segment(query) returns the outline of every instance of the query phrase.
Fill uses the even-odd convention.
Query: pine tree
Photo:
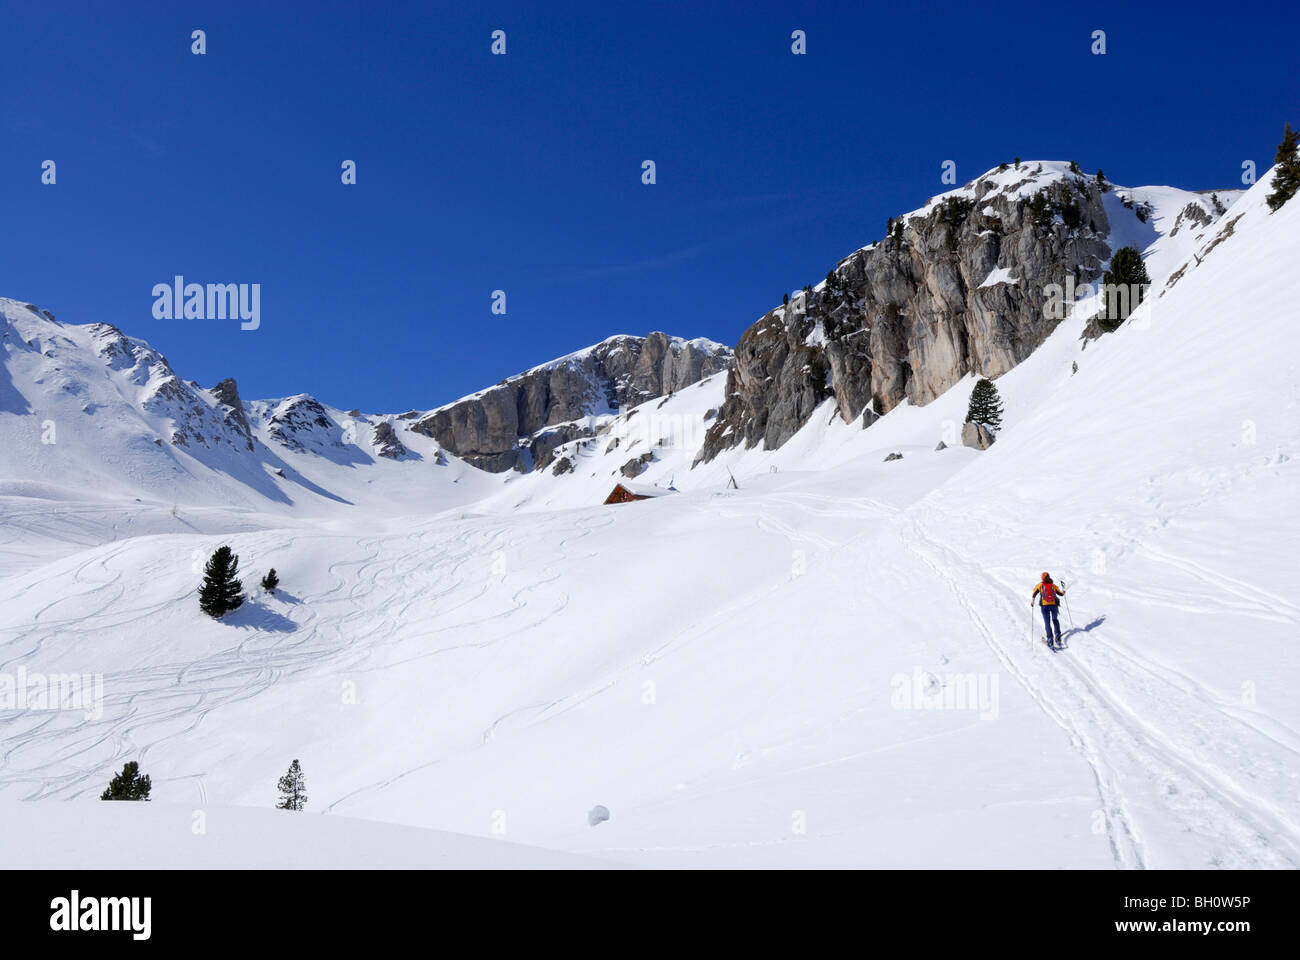
[[[1069,162],[1069,171],[1076,174],[1080,174],[1081,170],[1077,162],[1073,160]]]
[[[305,793],[305,779],[298,760],[294,759],[285,775],[280,778],[277,786],[282,798],[275,808],[293,811],[300,811],[304,809],[308,799]]]
[[[274,593],[275,590],[279,583],[279,579],[274,568],[271,568],[267,574],[261,579],[261,587],[269,593]]]
[[[149,776],[139,776],[138,762],[134,761],[125,762],[122,772],[113,777],[108,787],[101,795],[102,800],[148,801],[151,785]]]
[[[970,398],[966,420],[984,425],[994,430],[1000,428],[1003,409],[1000,397],[994,384],[988,378],[980,378],[975,385]]]
[[[1107,192],[1111,189],[1111,185],[1106,179],[1103,171],[1099,168],[1096,175],[1096,181],[1099,188],[1103,193]]]
[[[228,546],[223,545],[214,552],[206,563],[204,580],[199,589],[200,608],[211,617],[218,618],[242,605],[244,598],[241,582],[237,579],[238,569],[238,556],[233,554]]]
[[[788,306],[789,302],[789,294],[783,294],[783,306]]]
[[[1062,203],[1061,212],[1062,219],[1066,227],[1072,230],[1076,229],[1082,224],[1082,213],[1080,207],[1072,198]]]
[[[1105,332],[1113,332],[1124,322],[1135,307],[1141,303],[1150,279],[1139,252],[1135,247],[1127,246],[1116,251],[1103,277],[1103,308],[1097,319],[1098,327]]]
[[[1300,135],[1293,131],[1288,121],[1285,126],[1284,135],[1275,155],[1274,191],[1265,199],[1271,211],[1278,211],[1300,188]]]
[[[1019,170],[1020,169],[1021,161],[1019,157],[1014,157],[1014,169]]]
[[[1039,228],[1044,228],[1050,224],[1052,213],[1051,207],[1045,193],[1041,191],[1033,195],[1029,205],[1030,216],[1034,225]]]

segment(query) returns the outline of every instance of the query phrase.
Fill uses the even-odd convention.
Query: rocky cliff
[[[434,439],[443,447],[477,467],[493,472],[546,467],[558,445],[595,434],[589,419],[671,393],[727,368],[733,359],[729,348],[706,340],[682,340],[657,331],[646,337],[618,336],[510,378],[490,388],[423,415],[411,429]]]
[[[737,346],[723,407],[707,435],[697,463],[737,445],[778,447],[799,430],[819,404],[831,397],[845,423],[862,417],[864,426],[904,400],[926,404],[971,372],[995,378],[1026,358],[1058,323],[1043,310],[1052,284],[1096,282],[1110,256],[1109,224],[1103,198],[1110,185],[1067,164],[1033,163],[996,169],[958,190],[933,198],[925,208],[891,221],[886,238],[843,259],[823,282],[796,294],[747,330]]]

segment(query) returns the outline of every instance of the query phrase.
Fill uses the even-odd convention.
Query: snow
[[[1000,284],[1015,284],[1019,282],[1019,279],[1012,276],[1009,268],[999,267],[992,270],[984,280],[979,284],[979,288],[990,287]]]
[[[457,461],[435,468],[432,442],[391,421],[422,460],[349,467],[303,450],[266,454],[303,478],[272,482],[292,503],[254,493],[217,453],[168,449],[165,470],[129,444],[138,432],[157,429],[128,373],[83,361],[84,398],[66,400],[41,345],[63,336],[90,350],[86,328],[52,324],[5,300],[9,385],[0,388],[4,486],[0,509],[0,670],[103,674],[102,716],[67,710],[0,711],[0,800],[7,804],[0,863],[62,867],[89,849],[96,864],[141,866],[592,865],[711,867],[946,867],[1167,868],[1300,866],[1298,607],[1285,587],[1300,537],[1300,368],[1286,348],[1300,311],[1300,201],[1268,213],[1269,176],[1232,204],[1233,235],[1209,249],[1228,221],[1169,237],[1164,225],[1187,201],[1143,187],[1155,214],[1149,231],[1121,206],[1112,226],[1143,245],[1157,291],[1117,332],[1080,349],[1085,313],[1077,309],[1028,360],[998,379],[1006,425],[988,452],[959,445],[971,377],[925,407],[903,404],[867,429],[840,421],[829,401],[779,450],[737,448],[692,469],[709,413],[723,403],[726,373],[610,419],[606,435],[569,445],[574,473],[486,476]],[[197,563],[222,542],[235,548],[248,585],[274,565],[282,586],[217,623],[196,608]],[[1066,652],[1045,649],[1028,594],[1041,569],[1067,584]],[[650,449],[657,456],[636,484],[672,484],[681,492],[626,508],[602,506],[623,462]],[[154,779],[152,804],[101,804],[97,794],[129,758]],[[308,813],[273,812],[275,780],[296,756],[308,780]],[[51,407],[61,435],[51,450],[32,440]],[[192,810],[210,811],[208,838],[189,840]]]
[[[0,806],[6,827],[6,839],[0,846],[0,869],[15,870],[38,864],[43,868],[68,870],[159,869],[615,869],[618,863],[514,844],[500,838],[480,838],[342,817],[243,807],[162,804],[151,802],[72,804],[2,802]]]

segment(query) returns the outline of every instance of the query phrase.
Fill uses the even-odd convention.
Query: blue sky
[[[38,303],[66,322],[108,321],[160,348],[180,374],[208,386],[234,375],[245,399],[309,392],[332,404],[379,412],[431,407],[612,334],[658,331],[732,342],[786,291],[820,280],[840,257],[882,236],[886,220],[942,191],[942,162],[955,160],[960,183],[1011,157],[1075,160],[1123,185],[1165,183],[1194,189],[1239,186],[1243,160],[1268,168],[1285,119],[1300,126],[1300,84],[1293,57],[1300,18],[1293,3],[1244,10],[1168,4],[985,5],[961,4],[356,3],[74,4],[54,1],[0,6],[7,56],[0,77],[0,294]],[[261,329],[242,332],[232,320],[155,320],[151,288],[179,274],[196,283],[261,283]],[[492,30],[506,30],[507,55],[490,55]],[[206,30],[207,54],[191,54],[191,30]],[[342,161],[357,162],[357,185],[340,183]],[[807,55],[791,54],[792,30],[806,31]],[[1106,30],[1107,54],[1089,52],[1094,29]],[[491,293],[506,291],[506,316],[491,314]],[[41,163],[57,162],[57,184],[41,184]],[[641,184],[641,163],[656,161],[657,184]]]

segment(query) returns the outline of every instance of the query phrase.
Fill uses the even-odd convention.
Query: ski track
[[[1276,746],[1294,757],[1296,750],[1196,689],[1149,664],[1137,675],[1118,661],[1125,656],[1105,641],[1072,644],[1068,651],[1050,655],[1036,640],[1028,646],[999,638],[1024,636],[1024,617],[1015,598],[1028,594],[1022,585],[999,580],[936,539],[911,518],[913,537],[905,539],[915,554],[948,583],[984,639],[1011,674],[1047,714],[1069,734],[1072,743],[1093,769],[1117,867],[1164,866],[1153,862],[1135,806],[1138,799],[1177,821],[1188,834],[1197,837],[1204,861],[1188,866],[1295,867],[1300,864],[1300,830],[1289,813],[1280,810],[1242,785],[1247,776],[1226,769],[1225,759],[1238,758],[1254,772],[1261,757],[1279,779],[1292,764],[1277,759]],[[1171,717],[1183,727],[1190,727],[1198,749],[1191,748],[1162,729],[1157,717]],[[977,610],[970,597],[978,596],[996,611],[986,615]],[[1220,585],[1200,573],[1207,589]],[[1252,605],[1253,614],[1263,617],[1269,612]],[[960,588],[959,583],[982,585],[980,589]],[[1244,591],[1227,589],[1237,597]]]
[[[902,549],[948,586],[963,615],[1002,667],[1064,734],[1091,771],[1114,864],[1118,869],[1163,866],[1165,845],[1153,838],[1179,831],[1195,839],[1197,866],[1300,867],[1300,828],[1294,813],[1263,797],[1289,795],[1279,782],[1300,758],[1300,733],[1269,716],[1223,700],[1197,681],[1100,630],[1069,630],[1078,641],[1061,654],[1049,654],[1036,640],[1025,646],[1024,588],[1003,571],[982,567],[931,532],[942,524],[866,498],[781,493],[765,496],[759,508],[716,500],[707,506],[727,521],[752,521],[760,532],[820,551],[851,550],[856,541],[891,524]],[[613,516],[564,516],[529,530],[528,542],[554,536],[555,549],[538,568],[506,569],[501,581],[519,580],[504,606],[475,611],[490,587],[466,574],[469,563],[483,564],[498,551],[516,557],[529,546],[491,519],[461,527],[450,539],[429,527],[400,536],[362,538],[354,556],[327,565],[332,585],[294,606],[298,629],[285,634],[250,630],[236,644],[195,660],[107,674],[104,720],[69,725],[60,714],[0,716],[0,787],[15,787],[24,799],[71,798],[99,793],[107,771],[129,756],[145,758],[153,747],[196,731],[213,712],[325,667],[361,672],[383,647],[402,647],[402,655],[372,667],[387,669],[418,659],[512,641],[564,611],[570,598],[555,586],[576,545]],[[37,656],[52,630],[83,624],[122,626],[141,623],[176,599],[125,614],[109,613],[127,590],[114,563],[127,545],[123,541],[77,563],[71,580],[80,589],[41,606],[30,628],[10,632],[0,648],[0,668]],[[768,583],[725,604],[629,661],[574,691],[508,710],[483,729],[481,745],[489,744],[504,725],[529,725],[565,714],[683,646],[725,627],[735,613],[771,592]],[[1131,549],[1196,581],[1204,601],[1195,605],[1144,589],[1142,600],[1300,624],[1300,609],[1283,598],[1138,542]],[[434,756],[328,801],[331,812],[440,762]],[[412,626],[405,615],[415,599],[447,601],[433,627]],[[57,617],[59,604],[91,598],[91,610],[71,620]],[[720,789],[733,790],[800,772],[797,766]],[[1129,596],[1120,585],[1097,585],[1097,598]],[[191,774],[200,804],[208,801],[205,773]],[[879,751],[865,751],[814,763],[821,768]],[[754,746],[759,755],[783,750],[791,742]],[[327,621],[321,612],[341,604],[347,612]],[[388,609],[378,600],[396,595],[410,598]],[[59,758],[23,767],[24,755]],[[839,523],[837,537],[811,528]],[[1156,814],[1167,821],[1152,829]],[[422,649],[404,651],[416,639]]]

